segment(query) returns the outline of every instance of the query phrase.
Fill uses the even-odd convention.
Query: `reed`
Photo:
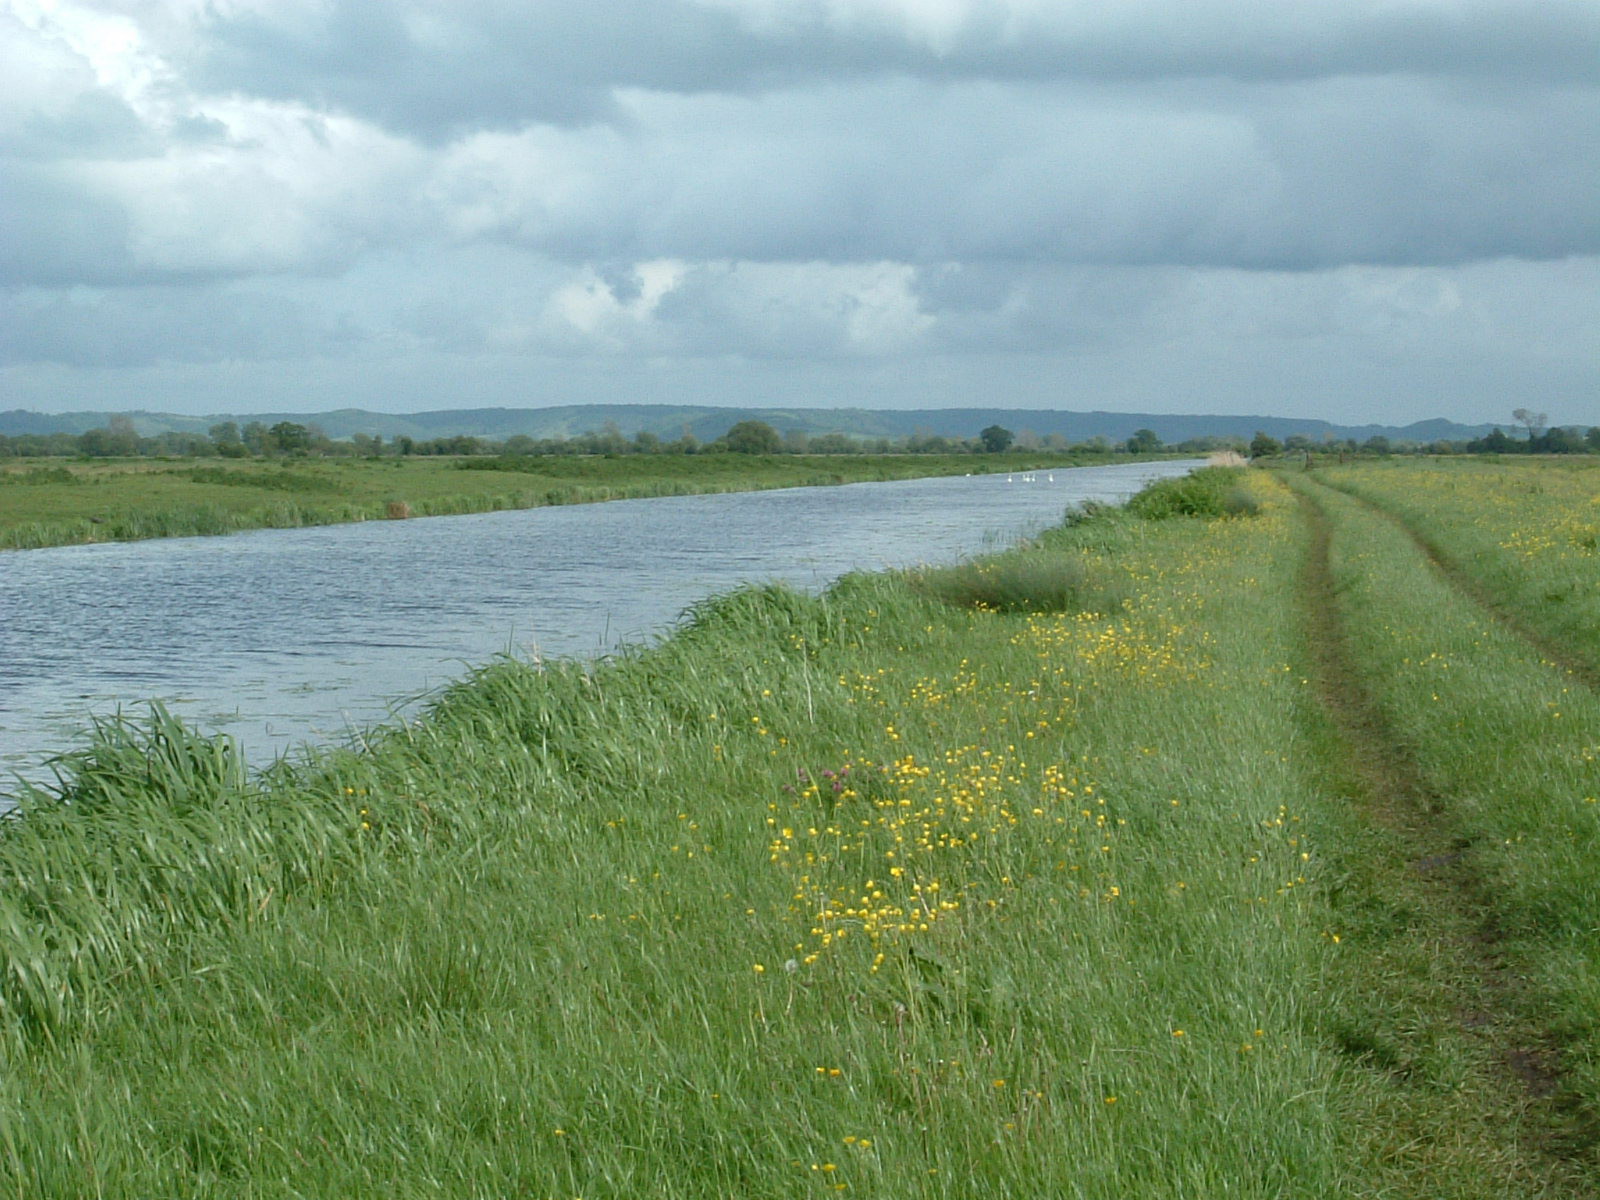
[[[926,569],[911,575],[914,586],[953,605],[1006,613],[1026,612],[1055,613],[1077,610],[1090,604],[1088,573],[1081,556],[1069,553],[1019,552],[941,568]],[[1117,604],[1101,590],[1091,604],[1104,610]]]

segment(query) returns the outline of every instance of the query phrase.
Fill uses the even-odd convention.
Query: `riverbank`
[[[1140,456],[1018,452],[989,455],[746,455],[742,454],[345,459],[217,460],[114,460],[102,461],[19,460],[0,466],[0,550],[178,536],[216,535],[262,528],[284,528],[495,511],[628,499],[1069,467],[1141,460]]]
[[[1409,537],[1319,484],[1256,471],[1136,507],[1167,519],[1102,512],[968,570],[849,576],[820,598],[769,586],[704,601],[669,642],[590,666],[496,661],[450,689],[420,722],[252,779],[227,745],[172,726],[115,730],[77,760],[70,805],[38,804],[0,840],[0,1192],[59,1196],[341,1195],[775,1197],[838,1192],[874,1196],[1575,1196],[1593,1194],[1594,1031],[1576,1001],[1594,985],[1594,814],[1583,735],[1600,725],[1600,701],[1516,646],[1481,636],[1482,614],[1440,582]],[[1528,760],[1504,789],[1501,725],[1509,719]],[[1405,762],[1407,787],[1384,793],[1371,764]]]

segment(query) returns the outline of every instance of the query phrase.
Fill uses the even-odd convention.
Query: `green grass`
[[[0,466],[0,549],[175,536],[215,535],[256,528],[280,528],[384,519],[398,512],[420,517],[699,493],[829,485],[980,472],[1066,467],[1107,460],[1052,452],[1014,452],[1001,455],[661,455],[476,458],[310,459],[213,463],[119,460],[43,466],[25,461]]]
[[[1498,624],[1483,608],[1433,570],[1402,530],[1372,511],[1325,487],[1318,494],[1338,526],[1335,567],[1350,619],[1362,629],[1358,666],[1397,738],[1411,750],[1440,800],[1441,816],[1458,849],[1483,881],[1498,938],[1494,953],[1507,955],[1513,973],[1533,983],[1525,1008],[1536,1009],[1570,1081],[1570,1099],[1600,1112],[1600,931],[1594,887],[1600,865],[1600,697]],[[1488,576],[1501,566],[1489,558],[1472,564]],[[1600,587],[1600,571],[1589,565],[1587,590]],[[1553,629],[1567,616],[1559,610],[1548,615]],[[1581,573],[1582,563],[1575,559],[1566,569]]]
[[[763,586],[704,601],[667,643],[592,665],[494,660],[447,691],[423,720],[241,780],[230,745],[171,724],[107,724],[0,841],[0,1196],[886,1197],[1501,1197],[1584,1193],[1524,1140],[1520,1105],[1448,1034],[1422,931],[1410,930],[1384,839],[1350,803],[1342,751],[1305,677],[1302,519],[1280,482],[1252,474],[1253,520],[1144,520],[1113,512],[1043,535],[1029,555],[1073,566],[1078,585],[1049,611],[996,612],[949,603],[906,576],[850,576],[821,598]],[[1473,705],[1421,706],[1416,659],[1456,618],[1413,629],[1409,616],[1361,660],[1398,720],[1452,744],[1429,769],[1454,780],[1488,750],[1454,745]],[[1507,918],[1565,911],[1560,954],[1532,941],[1542,986],[1590,950],[1574,919],[1589,901],[1517,865],[1534,830],[1484,818],[1506,847]],[[1340,509],[1340,556],[1353,614],[1415,584],[1417,565],[1395,556],[1360,594],[1370,532]],[[1518,823],[1550,802],[1534,775],[1573,766],[1554,748],[1516,773]],[[1538,666],[1494,658],[1479,685],[1518,679]]]
[[[1502,604],[1569,645],[1600,667],[1600,509],[1600,462],[1588,458],[1493,460],[1474,458],[1377,463],[1359,469],[1323,468],[1317,476],[1396,513],[1451,561],[1466,570]]]

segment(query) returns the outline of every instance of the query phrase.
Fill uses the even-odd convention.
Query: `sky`
[[[0,408],[221,413],[636,403],[888,408],[989,407],[1296,416],[1346,423],[1505,422],[1520,407],[1568,424],[1600,421],[1600,2],[1571,0],[0,0]]]

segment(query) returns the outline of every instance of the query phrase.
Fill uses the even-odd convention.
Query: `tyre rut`
[[[1589,657],[1577,653],[1505,605],[1486,586],[1447,555],[1433,542],[1407,522],[1403,516],[1344,486],[1317,479],[1319,485],[1331,488],[1388,520],[1408,536],[1444,580],[1474,602],[1505,628],[1529,645],[1548,662],[1594,691],[1600,692],[1600,665]]]
[[[1300,584],[1313,686],[1338,736],[1364,813],[1394,841],[1395,872],[1408,878],[1438,936],[1438,946],[1454,958],[1460,984],[1446,1000],[1456,1025],[1484,1048],[1504,1086],[1516,1087],[1522,1096],[1523,1136],[1545,1161],[1578,1170],[1594,1169],[1595,1147],[1600,1145],[1600,1118],[1563,1085],[1560,1039],[1539,1019],[1536,997],[1507,962],[1507,934],[1495,907],[1493,890],[1475,861],[1472,844],[1455,826],[1447,804],[1407,746],[1395,734],[1357,670],[1332,568],[1333,523],[1307,488],[1295,488],[1310,541]]]

